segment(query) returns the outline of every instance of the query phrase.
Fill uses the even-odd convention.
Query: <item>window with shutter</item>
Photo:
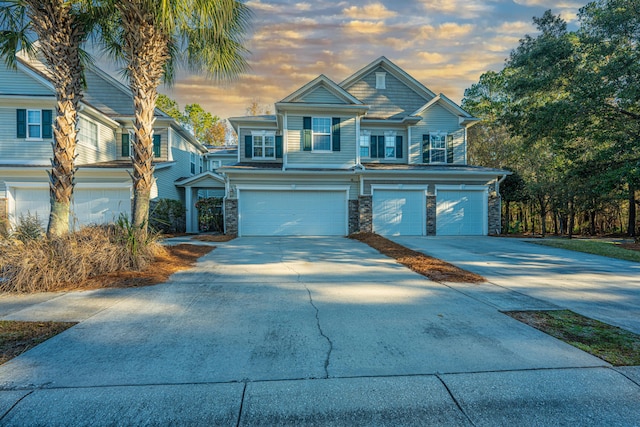
[[[161,136],[159,135],[153,135],[153,153],[154,157],[159,158],[161,155]]]
[[[340,122],[341,122],[340,118],[332,118],[332,151],[340,151],[341,147],[340,148],[341,143],[340,136]]]
[[[124,157],[129,157],[130,155],[130,136],[128,132],[121,134],[121,156]]]
[[[446,163],[447,159],[446,147],[447,133],[430,133],[430,163]]]

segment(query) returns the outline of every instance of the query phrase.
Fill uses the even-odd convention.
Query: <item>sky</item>
[[[206,110],[222,118],[246,115],[246,109],[254,100],[274,111],[274,104],[322,73],[337,83],[383,55],[436,93],[443,93],[456,102],[462,101],[465,89],[477,82],[481,74],[489,70],[501,70],[511,51],[525,34],[536,34],[531,18],[542,15],[547,8],[564,18],[571,26],[576,23],[578,10],[587,0],[364,0],[340,1],[316,0],[299,2],[286,0],[247,0],[247,4],[253,13],[251,33],[247,35],[249,71],[234,81],[216,82],[202,75],[180,71],[172,87],[161,87],[159,91],[177,100],[181,108],[190,103],[198,103]]]

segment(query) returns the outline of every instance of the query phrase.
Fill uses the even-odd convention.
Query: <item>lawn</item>
[[[614,258],[630,261],[640,262],[640,245],[632,243],[623,243],[623,244],[602,240],[580,239],[567,239],[552,238],[537,240],[534,243],[553,247]]]

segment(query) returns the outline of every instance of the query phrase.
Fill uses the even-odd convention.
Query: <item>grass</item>
[[[620,328],[580,315],[569,310],[558,310],[556,311],[533,311],[505,312],[505,314],[593,355],[606,361],[615,366],[635,366],[640,365],[640,336]]]
[[[356,233],[349,236],[351,238],[367,244],[384,255],[394,259],[401,264],[418,273],[434,281],[444,282],[481,283],[487,281],[484,277],[462,269],[439,259],[431,257],[398,244],[374,233]]]
[[[12,321],[0,321],[0,365],[19,355],[76,324],[69,322],[34,322]]]
[[[558,248],[571,250],[586,253],[598,255],[630,261],[640,262],[640,245],[634,244],[626,244],[622,245],[617,243],[598,240],[580,239],[542,239],[534,241],[534,243]]]

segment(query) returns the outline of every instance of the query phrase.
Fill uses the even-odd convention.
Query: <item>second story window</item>
[[[82,117],[79,117],[79,131],[78,138],[79,142],[92,147],[97,148],[98,146],[98,128],[97,124]]]
[[[42,137],[41,131],[42,127],[41,118],[41,110],[27,110],[27,127],[28,133],[27,138],[33,138],[38,139]]]
[[[447,159],[446,152],[446,145],[447,133],[430,133],[430,163],[446,163]]]
[[[370,132],[364,131],[360,134],[359,144],[360,148],[360,156],[361,158],[365,158],[370,157]]]
[[[331,118],[318,118],[314,117],[312,120],[313,142],[313,151],[331,151]]]
[[[385,132],[384,138],[385,144],[384,158],[396,158],[396,136],[395,132]]]
[[[195,175],[196,173],[196,154],[192,152],[190,154],[190,171],[192,175]]]
[[[252,132],[252,141],[253,159],[275,159],[275,133],[262,131],[263,132]]]

